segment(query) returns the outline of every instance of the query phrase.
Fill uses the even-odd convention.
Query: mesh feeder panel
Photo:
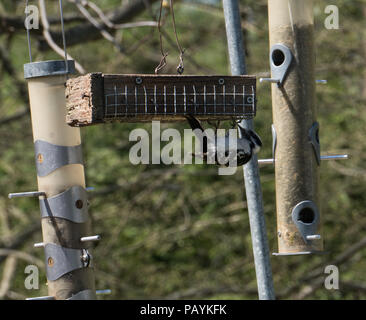
[[[115,122],[146,122],[154,120],[167,121],[184,121],[187,114],[191,114],[202,120],[253,118],[256,113],[256,78],[252,76],[184,76],[128,75],[105,75],[101,73],[93,73],[83,76],[68,80],[66,89],[67,109],[66,122],[72,126],[86,126],[100,123]]]

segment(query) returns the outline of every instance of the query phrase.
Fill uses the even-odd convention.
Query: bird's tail
[[[203,132],[204,130],[200,123],[193,115],[187,114],[185,117],[187,120],[189,124],[193,131],[196,129],[198,129],[202,131]]]
[[[258,136],[259,135],[252,130],[249,130],[249,134],[251,138],[251,139],[258,147],[262,147],[262,143],[261,138]]]
[[[246,129],[242,127],[239,124],[238,128],[239,127],[241,135],[241,137],[248,139],[251,143],[253,148],[253,152],[255,153],[259,152],[260,148],[262,147],[262,143],[261,139],[257,133],[250,129]]]

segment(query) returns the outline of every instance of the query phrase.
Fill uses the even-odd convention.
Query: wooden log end
[[[66,121],[68,125],[75,127],[87,126],[90,125],[103,122],[103,112],[104,108],[103,101],[103,78],[102,73],[91,73],[86,75],[75,78],[69,79],[66,84],[66,106],[67,110]]]

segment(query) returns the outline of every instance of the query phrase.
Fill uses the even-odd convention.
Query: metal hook
[[[184,73],[184,66],[183,55],[185,50],[182,50],[180,54],[180,58],[179,56],[180,61],[178,66],[177,69],[178,74],[181,75]]]
[[[273,78],[260,78],[260,82],[266,82],[277,83],[278,88],[282,86],[286,78],[290,68],[293,59],[293,55],[290,49],[286,46],[282,44],[276,44],[271,47],[270,53],[270,64]]]

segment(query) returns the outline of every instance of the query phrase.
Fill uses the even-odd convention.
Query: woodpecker
[[[207,163],[207,159],[215,159],[215,163],[219,165],[231,166],[236,158],[236,166],[241,166],[249,162],[253,155],[254,154],[258,153],[262,145],[260,137],[252,130],[248,130],[244,128],[238,123],[240,134],[237,140],[236,148],[234,150],[230,150],[232,147],[229,141],[229,132],[227,132],[225,136],[217,136],[217,133],[213,138],[208,135],[202,135],[202,157]],[[193,131],[197,129],[202,133],[205,132],[199,121],[193,115],[186,115],[186,118]],[[197,154],[193,155],[197,157]]]

